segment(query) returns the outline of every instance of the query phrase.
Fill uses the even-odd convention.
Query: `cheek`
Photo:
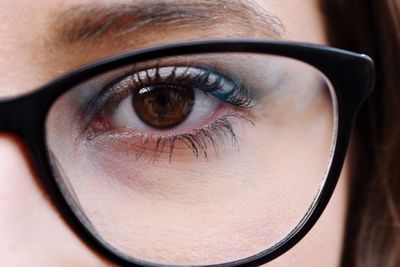
[[[343,248],[343,242],[345,227],[347,204],[348,183],[349,179],[348,166],[348,160],[347,160],[343,169],[341,177],[333,195],[326,209],[316,224],[306,236],[292,249],[283,255],[267,265],[272,267],[289,266],[318,266],[335,267],[340,266],[341,256]]]

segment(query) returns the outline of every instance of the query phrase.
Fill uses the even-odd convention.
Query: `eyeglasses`
[[[24,140],[44,186],[64,218],[80,237],[100,254],[123,266],[195,265],[243,266],[263,264],[279,256],[296,244],[310,230],[325,208],[339,177],[354,120],[359,107],[372,90],[374,78],[373,62],[367,56],[323,46],[287,42],[252,40],[206,41],[177,44],[135,51],[105,59],[74,71],[26,95],[0,101],[0,130],[17,134]]]

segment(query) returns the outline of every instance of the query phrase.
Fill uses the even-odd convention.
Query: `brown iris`
[[[185,121],[190,114],[193,108],[195,97],[194,88],[188,88],[172,85],[158,85],[156,86],[150,86],[142,88],[134,93],[132,99],[135,112],[142,121],[152,127],[161,129],[170,128],[178,125]]]

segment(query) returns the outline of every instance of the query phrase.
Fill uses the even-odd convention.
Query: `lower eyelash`
[[[200,129],[196,129],[189,133],[178,134],[169,136],[161,136],[145,135],[141,133],[135,133],[133,130],[117,131],[111,133],[88,135],[86,139],[89,143],[96,140],[100,140],[104,138],[108,140],[111,138],[128,140],[129,150],[134,150],[136,160],[143,159],[149,159],[155,163],[162,155],[167,154],[169,161],[172,161],[174,152],[176,149],[177,144],[181,143],[191,151],[196,159],[202,157],[206,160],[209,155],[208,151],[211,146],[214,152],[218,157],[219,149],[219,145],[226,145],[228,141],[234,146],[239,147],[238,137],[233,128],[231,119],[238,119],[242,125],[246,122],[254,126],[254,122],[248,117],[248,115],[238,111],[231,111],[231,112],[220,116],[208,125]]]

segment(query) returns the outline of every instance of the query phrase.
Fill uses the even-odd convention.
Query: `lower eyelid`
[[[243,126],[244,123],[254,124],[248,113],[248,111],[244,113],[240,111],[226,111],[213,117],[208,124],[201,128],[193,129],[190,131],[165,135],[158,135],[155,133],[150,134],[136,133],[133,129],[125,128],[116,129],[107,132],[99,133],[84,141],[86,146],[94,146],[99,148],[113,151],[116,153],[123,153],[124,157],[129,155],[135,159],[145,157],[154,160],[160,157],[187,161],[190,154],[196,158],[201,157],[207,158],[210,153],[219,151],[224,146],[228,144],[235,146],[239,145],[237,132],[238,128]]]
[[[106,135],[109,133],[118,135],[118,133],[124,132],[125,134],[129,132],[133,133],[135,135],[140,135],[163,136],[167,137],[180,135],[189,133],[196,129],[200,129],[205,127],[210,124],[215,120],[220,117],[225,116],[229,114],[240,114],[244,113],[237,108],[237,110],[229,104],[223,103],[219,103],[219,107],[202,120],[197,122],[187,122],[185,126],[180,126],[175,128],[169,129],[160,130],[148,127],[144,129],[138,129],[139,127],[130,126],[114,125],[105,118],[108,126],[104,127],[97,127],[97,129],[92,127],[91,132],[97,135]]]

